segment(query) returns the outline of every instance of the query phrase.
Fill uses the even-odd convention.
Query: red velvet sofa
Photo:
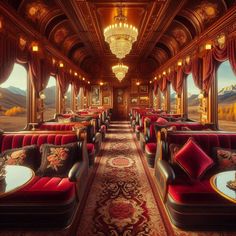
[[[156,154],[157,144],[156,133],[162,129],[162,128],[166,128],[166,129],[170,128],[174,126],[176,131],[177,130],[181,130],[183,128],[184,128],[192,130],[210,130],[208,129],[214,130],[215,127],[211,124],[202,124],[198,122],[189,122],[178,120],[180,121],[174,122],[169,122],[163,125],[158,124],[155,122],[150,121],[152,120],[148,120],[146,125],[146,132],[141,135],[140,138],[140,144],[141,146],[144,150],[147,161],[150,167],[154,167],[154,165]]]
[[[217,230],[225,230],[236,229],[236,205],[219,195],[212,187],[210,183],[210,178],[216,173],[224,171],[220,162],[216,157],[215,150],[219,149],[217,148],[231,150],[236,149],[236,133],[228,133],[217,131],[178,131],[174,132],[166,132],[161,134],[157,152],[161,157],[155,161],[155,175],[159,192],[165,205],[166,209],[173,224],[178,227],[186,229]],[[196,178],[189,172],[188,165],[192,166],[194,172],[201,170],[202,175]],[[212,164],[205,171],[203,167],[210,161]],[[179,151],[173,154],[173,147],[178,147],[179,144]],[[184,157],[186,162],[179,164],[179,159]],[[207,159],[199,165],[206,153]],[[188,145],[195,145],[193,148]]]
[[[59,177],[49,176],[39,176],[35,175],[29,183],[20,190],[1,198],[0,205],[0,228],[47,228],[64,228],[70,226],[76,214],[85,189],[88,175],[88,158],[86,148],[86,141],[77,141],[77,135],[73,132],[67,132],[33,131],[21,131],[23,132],[11,133],[4,133],[0,134],[0,149],[1,153],[9,149],[18,148],[30,145],[36,145],[40,148],[44,143],[59,145],[63,145],[76,142],[78,146],[72,167],[68,171],[68,175]],[[34,164],[35,168],[35,173],[37,173],[37,169],[40,165],[41,161],[40,152],[35,155],[35,160]]]
[[[89,166],[93,166],[95,157],[100,152],[102,140],[102,136],[101,133],[97,132],[95,134],[94,127],[90,122],[86,121],[84,122],[75,122],[65,123],[49,122],[45,122],[40,124],[37,128],[39,130],[59,131],[70,131],[74,130],[75,132],[79,129],[85,129],[87,133],[87,148],[89,160]]]

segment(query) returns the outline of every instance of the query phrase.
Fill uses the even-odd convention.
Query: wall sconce
[[[24,50],[26,46],[27,41],[26,40],[26,39],[20,36],[19,39],[19,46],[21,50]]]
[[[88,84],[90,84],[90,81],[88,81]]]
[[[182,66],[182,60],[179,60],[177,63],[178,66]]]
[[[76,72],[73,73],[75,74],[73,75],[78,76],[78,73]]]
[[[65,100],[68,98],[65,94],[64,97]]]
[[[40,91],[39,96],[41,100],[45,100],[46,99],[46,95],[42,92],[41,93]]]
[[[208,44],[205,44],[205,49],[207,50],[211,50],[212,46],[210,43],[206,43]]]
[[[152,84],[152,81],[150,79],[149,83]]]
[[[82,80],[84,81],[85,79],[83,76]]]
[[[61,61],[59,64],[60,69],[61,68],[65,67],[64,66],[64,65]]]
[[[39,48],[37,44],[32,44],[32,51],[34,52],[38,52],[39,50]]]
[[[103,86],[105,84],[102,82],[100,82],[100,86]]]
[[[163,75],[166,75],[166,71],[163,71]]]
[[[157,77],[154,77],[154,80],[157,80]]]
[[[188,65],[190,62],[190,56],[187,56],[185,60]]]
[[[137,83],[136,81],[136,85],[139,86],[140,84],[139,80]]]

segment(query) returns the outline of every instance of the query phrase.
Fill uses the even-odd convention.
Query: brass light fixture
[[[125,22],[127,21],[127,17],[123,15],[122,11],[122,7],[120,6],[118,10],[118,15],[114,17],[114,18],[117,23],[113,24],[109,26],[104,29],[104,34],[105,40],[110,46],[111,51],[116,57],[120,59],[124,58],[127,54],[129,54],[132,48],[132,44],[137,40],[138,32],[137,28],[133,26],[126,23]]]

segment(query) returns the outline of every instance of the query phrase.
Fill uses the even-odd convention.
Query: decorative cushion
[[[156,152],[157,144],[155,143],[147,143],[145,146],[145,152],[149,154],[156,154]]]
[[[180,167],[188,174],[190,178],[196,179],[200,179],[208,169],[212,167],[214,165],[214,161],[193,141],[194,140],[190,138],[181,149],[175,156],[175,162],[177,162]]]
[[[5,159],[5,163],[8,165],[19,165],[26,166],[34,170],[34,171],[38,168],[37,164],[39,161],[38,159],[40,158],[39,147],[38,149],[37,145],[31,145],[29,146],[25,146],[21,148],[10,149],[5,151],[1,154],[0,153],[0,158]]]
[[[216,160],[218,164],[218,169],[221,171],[232,170],[236,169],[236,150],[231,149],[219,148],[214,148]]]
[[[167,120],[161,117],[159,117],[156,121],[157,124],[158,122],[158,125],[165,125],[169,122]]]
[[[176,155],[183,146],[184,145],[174,144],[176,143],[171,143],[169,146],[170,156],[170,160],[171,164],[175,164],[175,157]]]
[[[49,176],[60,177],[65,177],[67,176],[69,171],[75,162],[76,161],[76,157],[78,154],[78,148],[77,143],[68,143],[70,144],[63,145],[43,144],[41,148],[42,152],[42,159],[40,167],[38,171],[37,170],[37,175],[42,176],[46,176],[51,177]]]

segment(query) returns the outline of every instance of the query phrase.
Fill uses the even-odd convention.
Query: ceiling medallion
[[[124,65],[122,64],[124,63],[118,63],[118,64],[113,66],[112,69],[112,70],[116,77],[119,81],[120,82],[122,81],[128,71],[128,66]]]
[[[123,15],[122,11],[122,7],[120,6],[118,10],[118,15],[114,17],[114,18],[117,23],[111,25],[104,29],[104,34],[105,40],[110,46],[111,51],[116,57],[120,59],[124,58],[127,54],[129,54],[132,48],[132,44],[137,40],[138,32],[137,28],[133,26],[126,23],[125,22],[127,21],[127,17]]]

